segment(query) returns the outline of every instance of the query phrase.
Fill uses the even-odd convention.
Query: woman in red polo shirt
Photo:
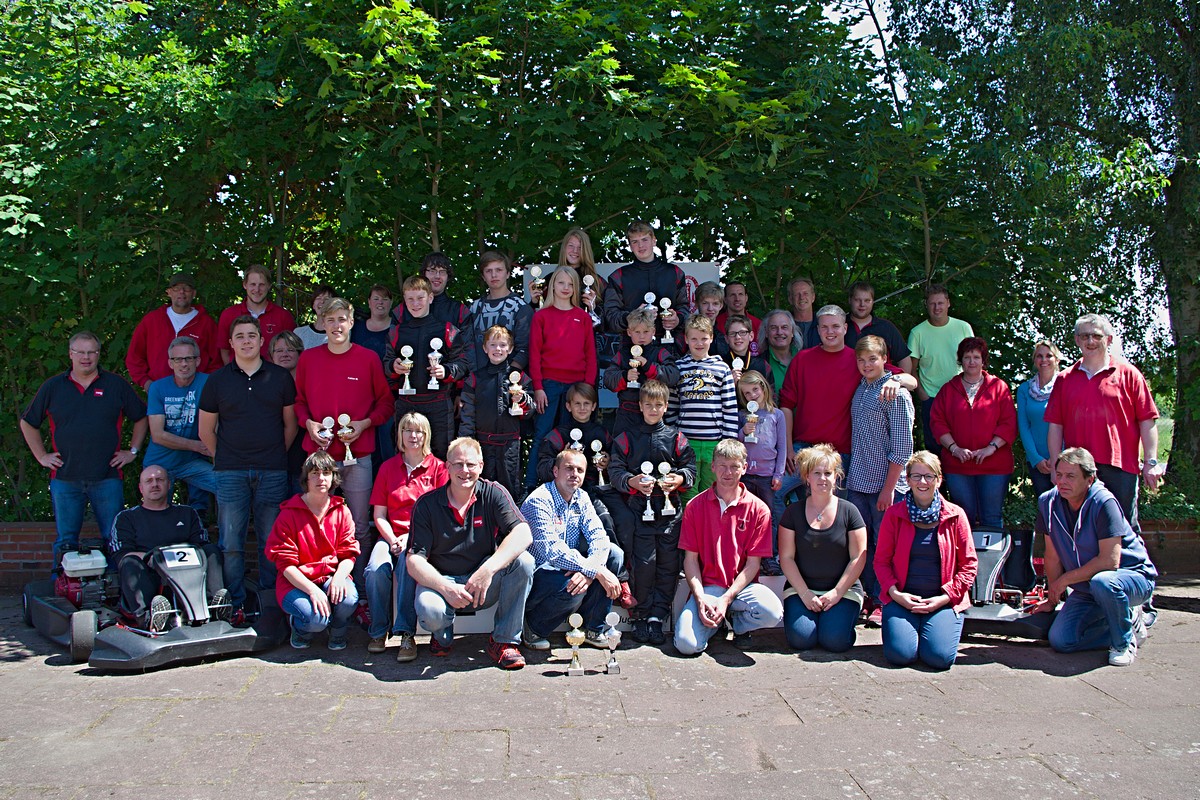
[[[396,602],[396,618],[391,627],[391,633],[401,638],[396,660],[403,662],[414,660],[417,654],[415,639],[416,619],[414,604],[416,585],[406,570],[406,555],[412,508],[420,496],[448,482],[448,471],[444,462],[431,454],[431,428],[429,420],[422,414],[411,412],[401,416],[396,428],[398,454],[383,463],[375,480],[371,496],[374,523],[380,537],[374,546],[364,574],[365,589],[371,613],[368,653],[381,653],[385,651],[394,598]],[[393,595],[393,576],[395,576],[395,595]]]

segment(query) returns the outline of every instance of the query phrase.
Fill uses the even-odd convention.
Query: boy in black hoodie
[[[674,345],[660,345],[655,338],[655,321],[657,314],[647,307],[639,307],[627,316],[627,335],[603,375],[604,386],[618,395],[618,405],[614,426],[617,433],[635,428],[642,423],[639,388],[630,386],[631,381],[640,384],[648,379],[658,380],[673,390],[679,381],[679,371],[675,364]],[[640,356],[633,356],[631,349],[634,345],[641,348]]]
[[[610,471],[614,489],[621,493],[636,522],[631,555],[626,553],[633,580],[633,594],[638,602],[632,638],[639,643],[663,644],[665,640],[662,623],[670,612],[680,568],[678,541],[683,502],[682,493],[695,481],[695,454],[684,436],[663,421],[671,391],[661,382],[650,378],[640,388],[640,404],[643,420],[639,426],[621,433],[614,439]],[[650,464],[650,476],[643,471],[643,463]],[[666,463],[667,473],[661,473],[658,465]],[[663,512],[669,502],[673,511]],[[672,496],[665,498],[664,489]]]
[[[483,456],[483,478],[499,482],[515,497],[519,496],[524,474],[520,464],[521,436],[521,421],[533,412],[532,381],[527,374],[513,366],[510,360],[515,342],[512,332],[504,326],[497,325],[488,328],[481,339],[488,363],[467,375],[463,385],[460,436],[474,438],[480,442]],[[509,378],[512,373],[517,373],[518,381],[514,385]],[[519,414],[511,413],[513,409],[519,410]]]

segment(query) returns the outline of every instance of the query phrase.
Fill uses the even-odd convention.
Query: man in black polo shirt
[[[69,339],[70,370],[45,381],[19,421],[24,440],[40,465],[51,470],[50,490],[57,528],[53,554],[54,569],[58,568],[63,553],[77,546],[86,506],[90,502],[103,536],[108,536],[116,516],[124,504],[120,469],[133,461],[147,434],[146,407],[129,383],[115,374],[99,369],[100,343],[96,334],[82,330]],[[129,449],[120,449],[124,419],[134,422]],[[48,417],[51,423],[51,449],[47,451],[39,429]]]
[[[294,382],[288,370],[261,359],[261,335],[257,319],[245,314],[231,323],[229,345],[235,359],[210,375],[200,395],[199,438],[214,455],[214,469],[217,477],[219,544],[224,556],[225,583],[235,609],[244,603],[245,546],[250,512],[252,507],[259,557],[258,586],[273,588],[277,575],[273,563],[265,557],[265,543],[283,502],[287,497],[287,450],[298,432],[294,407],[296,392]]]
[[[462,437],[450,443],[447,460],[450,476],[449,483],[419,498],[413,509],[407,563],[409,574],[418,584],[415,601],[418,620],[432,634],[430,650],[436,657],[450,654],[456,609],[481,609],[497,604],[493,633],[488,646],[488,654],[502,669],[521,669],[526,663],[518,647],[526,602],[531,586],[536,562],[527,551],[533,536],[508,491],[498,483],[480,479],[483,457],[478,441]]]

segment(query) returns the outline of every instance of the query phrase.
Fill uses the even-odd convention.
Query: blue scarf
[[[939,492],[935,492],[933,500],[927,509],[922,509],[916,503],[911,491],[904,496],[910,522],[916,525],[924,525],[931,526],[939,523],[942,504],[942,498]]]

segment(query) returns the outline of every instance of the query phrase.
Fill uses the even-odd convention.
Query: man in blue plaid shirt
[[[589,498],[581,488],[587,468],[587,459],[582,451],[568,448],[557,454],[553,469],[554,480],[537,487],[526,499],[520,510],[534,533],[529,550],[537,564],[531,591],[527,599],[523,643],[534,650],[549,650],[550,644],[546,637],[577,609],[583,617],[587,643],[600,648],[609,646],[605,618],[612,608],[612,601],[621,595],[621,584],[617,576],[623,565],[624,556],[620,548],[609,540]]]

